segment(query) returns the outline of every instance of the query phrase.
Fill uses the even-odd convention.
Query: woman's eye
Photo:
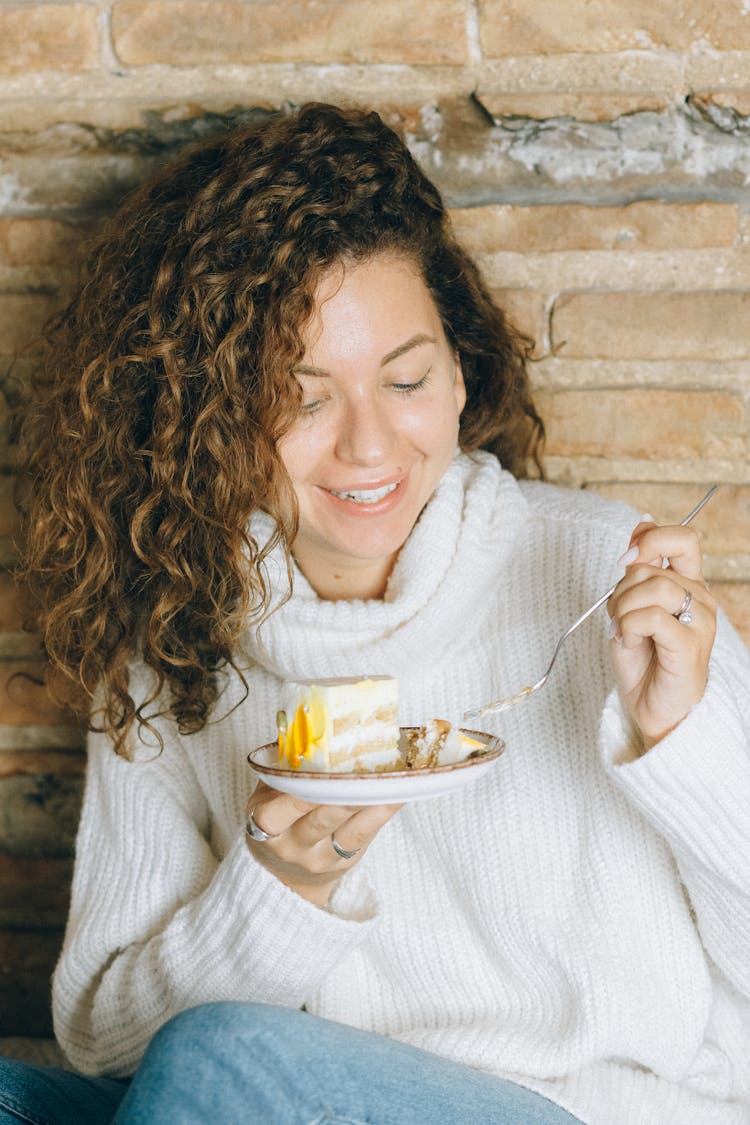
[[[301,413],[308,415],[316,412],[323,404],[324,399],[319,399],[308,402],[301,402],[300,409]]]
[[[399,392],[407,395],[415,392],[425,386],[428,381],[429,373],[428,371],[419,381],[412,383],[395,383],[390,385]]]

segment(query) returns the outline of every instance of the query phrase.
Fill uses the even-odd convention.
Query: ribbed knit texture
[[[341,880],[327,909],[320,911],[284,887],[254,861],[243,842],[244,808],[253,783],[245,755],[272,737],[282,678],[389,672],[400,677],[402,724],[437,716],[459,722],[466,708],[514,691],[542,674],[561,631],[613,581],[636,516],[628,509],[582,493],[514,481],[489,455],[457,456],[402,552],[382,602],[325,602],[296,574],[294,594],[246,644],[250,696],[229,677],[214,720],[198,735],[183,738],[164,720],[165,752],[149,761],[121,762],[101,736],[92,736],[68,932],[54,980],[56,1034],[74,1065],[88,1072],[131,1073],[159,1024],[187,1005],[228,998],[301,1006],[323,1016],[388,1035],[536,1088],[590,1125],[747,1125],[750,1116],[750,655],[722,618],[705,696],[678,728],[639,759],[611,683],[603,609],[568,642],[544,691],[512,711],[475,724],[503,736],[508,749],[484,779],[432,800],[408,805],[383,829],[359,864]],[[274,556],[268,569],[281,583],[284,569]]]

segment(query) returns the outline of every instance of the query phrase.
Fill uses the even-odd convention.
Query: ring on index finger
[[[279,834],[271,834],[262,829],[256,822],[253,815],[254,810],[250,809],[247,816],[246,827],[246,833],[254,842],[264,842],[268,840],[277,838]]]

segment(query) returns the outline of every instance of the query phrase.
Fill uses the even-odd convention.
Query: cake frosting
[[[277,715],[279,765],[286,768],[328,772],[348,772],[356,770],[380,770],[395,766],[398,756],[399,729],[398,724],[398,685],[394,677],[372,676],[289,682],[285,688],[282,708]]]

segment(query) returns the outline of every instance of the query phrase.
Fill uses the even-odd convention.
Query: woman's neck
[[[337,559],[306,558],[303,552],[293,549],[293,555],[298,567],[320,598],[333,601],[346,600],[374,600],[383,598],[396,556],[385,559],[353,561],[349,559],[343,567]]]

